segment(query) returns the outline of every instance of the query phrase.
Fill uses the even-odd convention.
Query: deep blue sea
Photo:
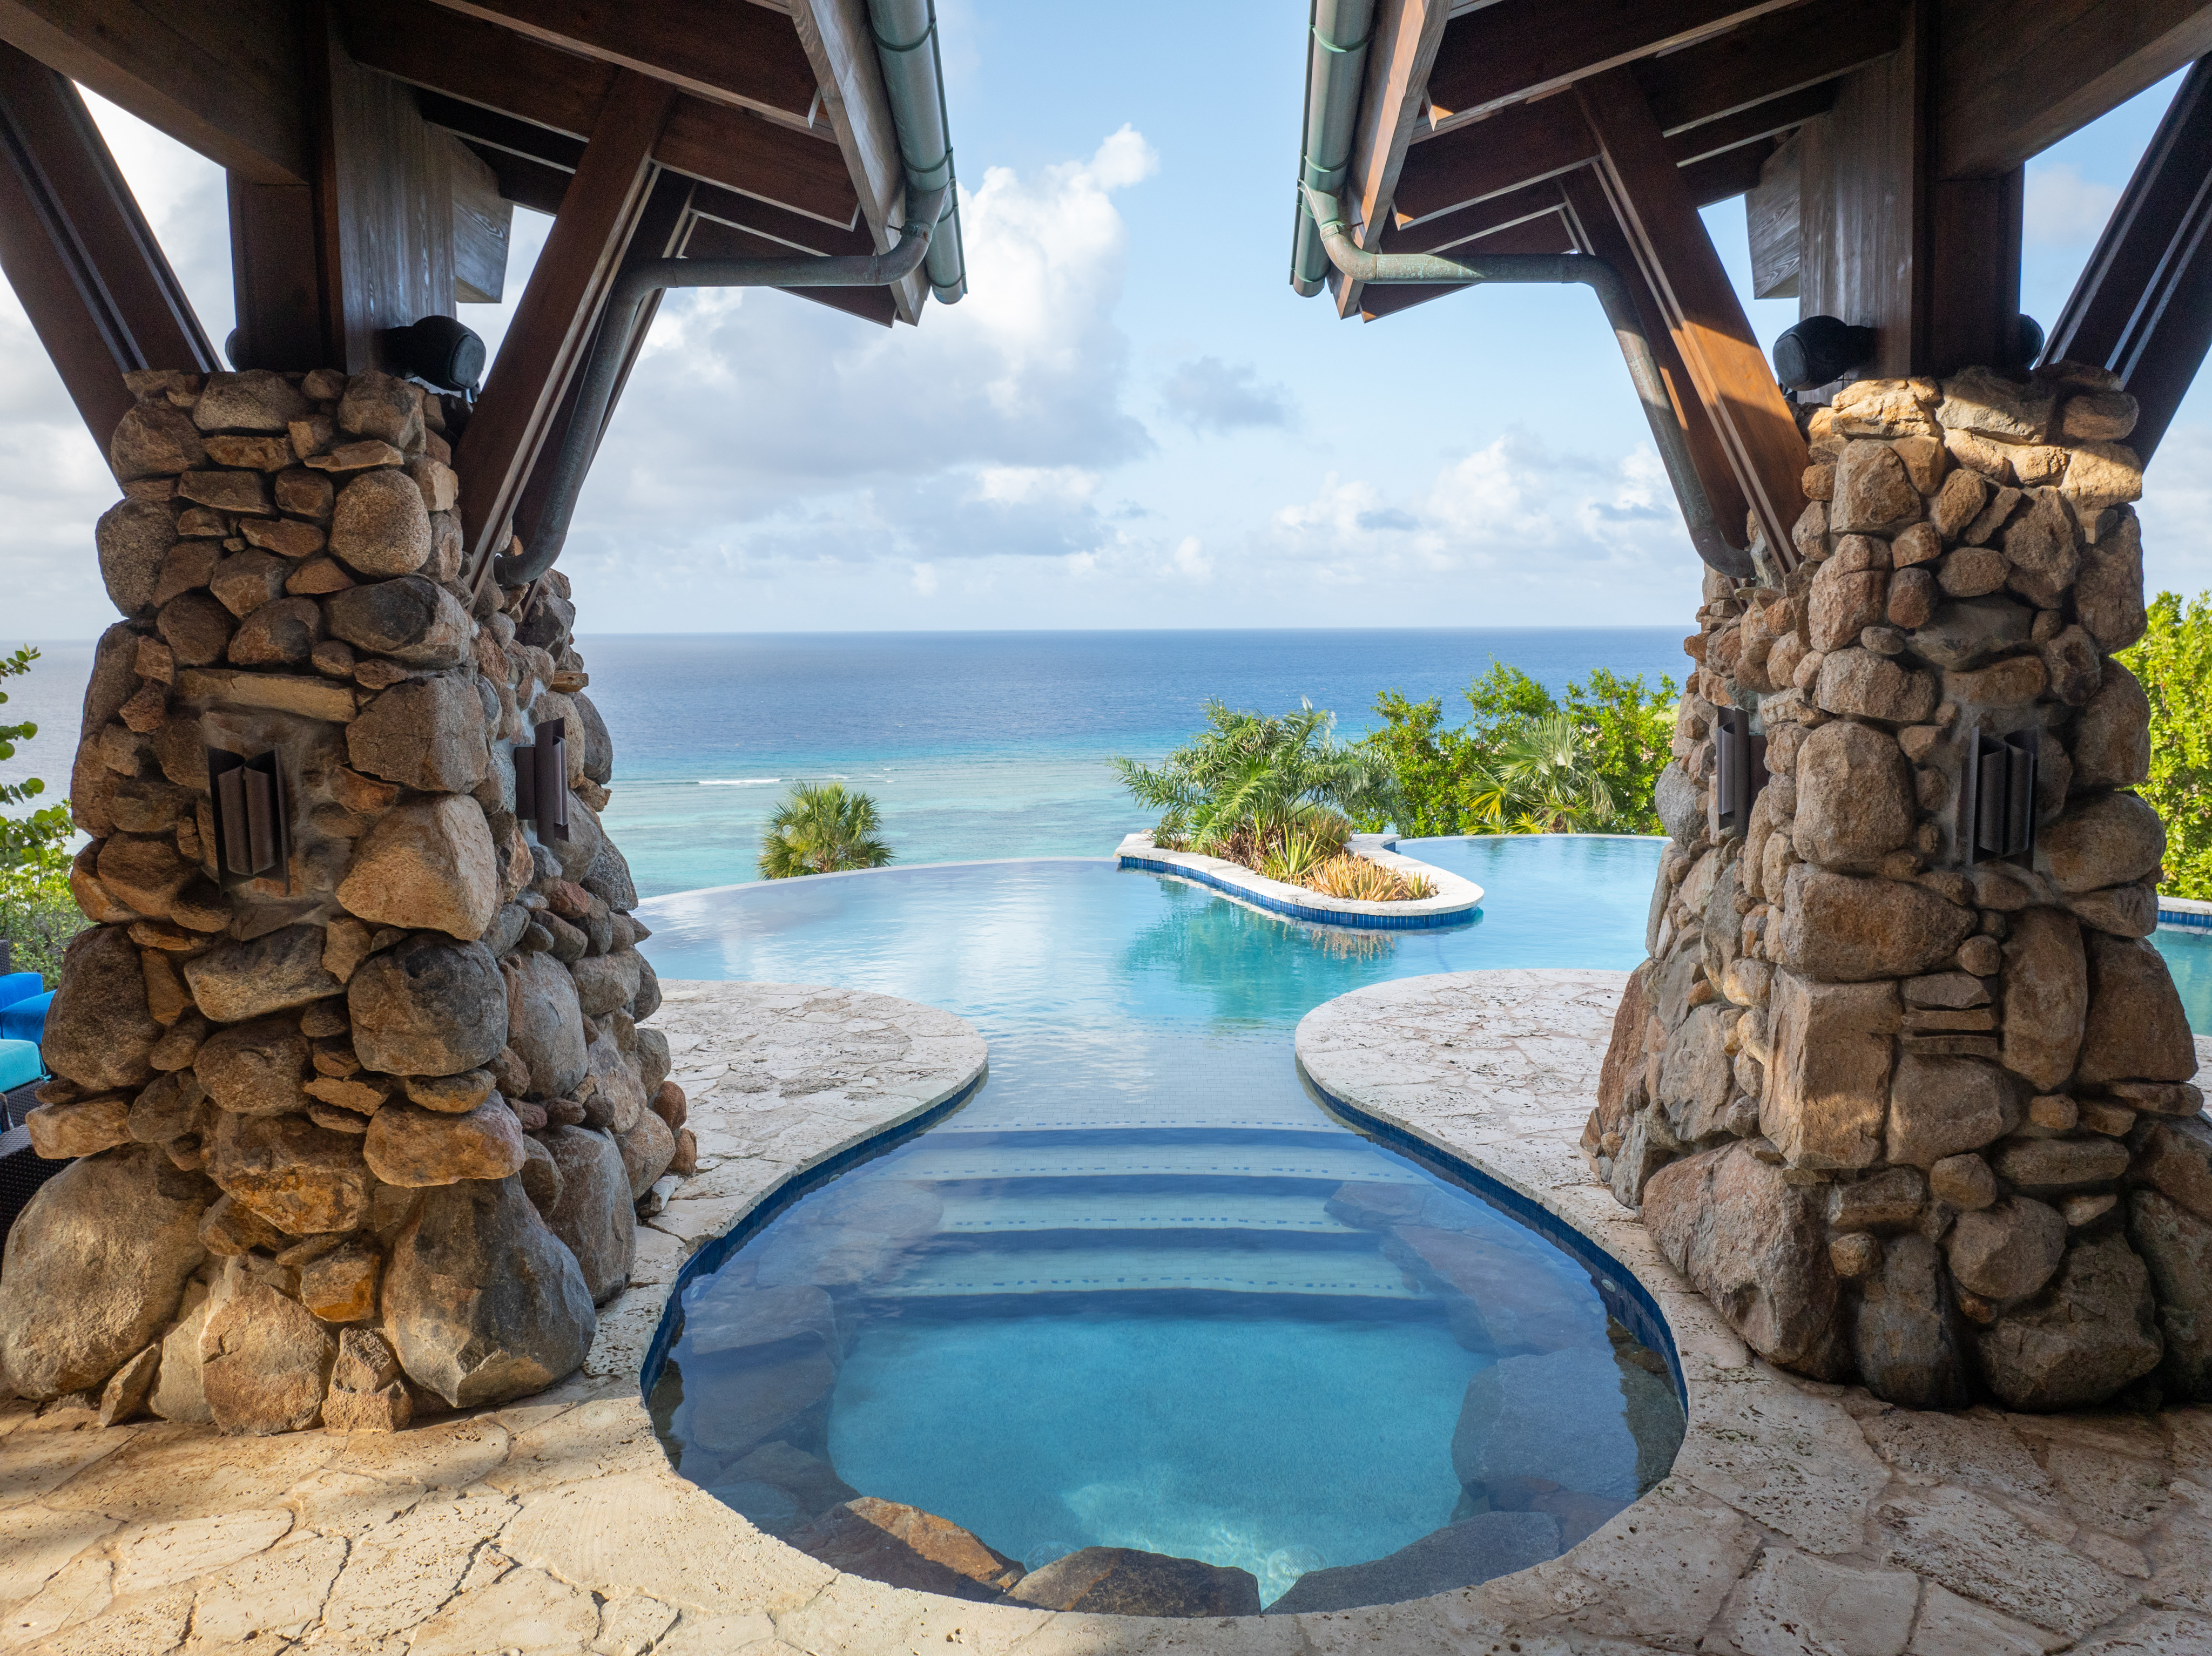
[[[1379,691],[1443,697],[1449,722],[1465,718],[1464,689],[1497,659],[1522,669],[1553,691],[1595,668],[1680,682],[1687,664],[1677,627],[1629,629],[1479,629],[587,636],[578,641],[617,750],[616,786],[608,820],[645,895],[751,881],[762,825],[791,780],[842,779],[874,797],[898,861],[921,863],[1043,856],[1109,856],[1123,834],[1153,820],[1121,793],[1105,761],[1115,755],[1155,761],[1201,725],[1207,699],[1273,713],[1295,708],[1302,697],[1337,713],[1342,735],[1366,730]]]

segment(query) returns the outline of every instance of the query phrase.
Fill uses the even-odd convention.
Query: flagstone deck
[[[982,1041],[959,1019],[878,996],[774,986],[670,983],[657,1022],[669,1032],[701,1144],[701,1171],[644,1230],[633,1288],[606,1311],[584,1373],[515,1407],[442,1417],[395,1436],[315,1433],[251,1441],[152,1421],[102,1431],[83,1410],[0,1406],[0,1651],[258,1656],[291,1650],[422,1656],[963,1652],[985,1653],[1470,1653],[1677,1650],[1893,1656],[2075,1650],[2115,1656],[2212,1649],[2212,1410],[2075,1418],[1911,1415],[1850,1389],[1795,1383],[1759,1362],[1652,1253],[1640,1228],[1590,1180],[1575,1151],[1621,974],[1528,970],[1409,980],[1329,1003],[1300,1027],[1300,1055],[1328,1093],[1450,1149],[1583,1229],[1647,1285],[1670,1318],[1689,1385],[1692,1428],[1670,1479],[1562,1559],[1462,1593],[1353,1612],[1200,1622],[1101,1617],[951,1601],[841,1575],[772,1539],[669,1470],[640,1398],[635,1374],[681,1262],[787,1179],[963,1088],[982,1067]]]

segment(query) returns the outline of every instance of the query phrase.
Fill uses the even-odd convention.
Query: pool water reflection
[[[1299,1084],[1289,1039],[1298,1016],[1323,1000],[1385,978],[1482,967],[1636,964],[1658,841],[1559,839],[1410,842],[1408,851],[1475,878],[1490,895],[1474,924],[1437,932],[1346,933],[1261,914],[1180,882],[1085,860],[938,867],[685,895],[646,906],[661,975],[834,983],[922,999],[972,1018],[992,1043],[989,1079],[957,1113],[796,1202],[688,1290],[654,1412],[684,1473],[767,1528],[808,1545],[817,1516],[856,1492],[916,1506],[969,1530],[1008,1561],[999,1584],[1085,1545],[1129,1547],[1250,1571],[1261,1599],[1286,1611],[1365,1602],[1479,1580],[1554,1556],[1665,1473],[1682,1425],[1665,1365],[1611,1319],[1587,1270],[1457,1182],[1376,1144],[1321,1110]],[[1391,1568],[1339,1573],[1412,1547]]]

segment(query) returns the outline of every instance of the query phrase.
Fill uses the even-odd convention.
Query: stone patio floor
[[[681,1263],[791,1176],[958,1091],[983,1067],[981,1038],[952,1016],[861,992],[768,985],[668,983],[661,1012],[701,1147],[700,1170],[641,1230],[632,1288],[606,1308],[584,1372],[518,1405],[435,1418],[402,1434],[235,1439],[154,1421],[102,1430],[86,1410],[0,1404],[0,1650],[86,1653],[350,1652],[439,1656],[831,1653],[1403,1653],[1724,1652],[1872,1656],[2212,1652],[2212,1410],[2141,1416],[1929,1416],[1888,1409],[1859,1390],[1796,1382],[1753,1359],[1586,1172],[1575,1149],[1623,974],[1517,970],[1410,980],[1358,992],[1316,1010],[1299,1028],[1299,1055],[1327,1091],[1444,1147],[1547,1206],[1606,1249],[1656,1296],[1672,1323],[1690,1390],[1690,1429],[1671,1477],[1565,1557],[1478,1588],[1395,1606],[1329,1614],[1189,1622],[1069,1615],[945,1599],[840,1574],[767,1536],[669,1470],[640,1396],[636,1374]]]

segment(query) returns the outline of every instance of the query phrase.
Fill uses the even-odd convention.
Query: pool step
[[[976,1235],[1057,1230],[1119,1231],[1224,1230],[1340,1235],[1354,1229],[1327,1214],[1323,1193],[1284,1194],[1194,1189],[1188,1192],[1087,1192],[1048,1188],[1036,1195],[988,1197],[957,1194],[947,1195],[939,1234]]]
[[[1261,1295],[1311,1295],[1407,1301],[1422,1297],[1397,1267],[1374,1253],[1241,1248],[1221,1252],[1148,1246],[1142,1242],[1107,1247],[943,1253],[918,1258],[892,1282],[871,1286],[871,1296],[889,1299],[921,1299],[1065,1293],[1198,1291]]]
[[[1425,1182],[1414,1169],[1379,1156],[1363,1141],[1347,1135],[1342,1145],[1288,1144],[1279,1148],[1249,1143],[1064,1145],[1052,1143],[1052,1135],[1039,1134],[1036,1144],[1003,1142],[969,1145],[922,1138],[896,1163],[896,1177],[911,1181],[981,1180],[1045,1178],[1159,1177],[1253,1178],[1413,1184]]]

